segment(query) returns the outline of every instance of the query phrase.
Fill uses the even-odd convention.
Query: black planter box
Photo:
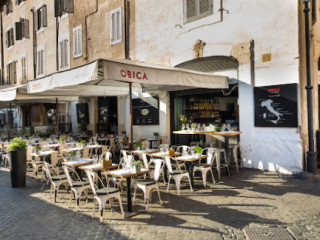
[[[10,151],[10,168],[11,182],[12,188],[25,187],[26,185],[26,150],[22,150],[24,151]]]

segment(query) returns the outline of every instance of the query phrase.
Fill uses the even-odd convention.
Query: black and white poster
[[[286,84],[284,85],[277,85],[261,87],[255,87],[254,90],[255,112],[255,126],[260,127],[298,127],[297,104],[297,100],[298,84]]]
[[[158,125],[159,123],[159,102],[158,97],[147,97],[145,98],[140,98],[132,99],[133,111],[133,125]]]

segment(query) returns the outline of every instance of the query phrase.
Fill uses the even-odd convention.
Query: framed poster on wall
[[[133,125],[159,125],[159,101],[158,97],[147,97],[143,98],[140,98],[132,99],[133,111]]]
[[[297,103],[298,89],[298,84],[285,84],[283,85],[276,85],[261,87],[255,87],[254,89],[255,127],[298,127]]]
[[[78,103],[77,105],[76,103],[77,113],[77,119],[78,123],[82,123],[84,122],[88,124],[89,124],[89,119],[88,104],[86,103]]]

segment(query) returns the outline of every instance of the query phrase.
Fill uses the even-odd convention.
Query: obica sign
[[[148,80],[147,74],[144,72],[137,71],[139,72],[133,71],[127,70],[127,71],[123,69],[120,70],[120,74],[123,78],[127,78],[135,80]]]
[[[297,98],[298,84],[286,84],[284,85],[277,85],[261,87],[255,87],[254,90],[255,116],[255,126],[260,127],[298,127],[297,106]]]

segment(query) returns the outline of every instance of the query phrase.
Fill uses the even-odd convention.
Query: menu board
[[[132,99],[133,111],[133,125],[159,125],[159,102],[158,97],[148,97],[144,98],[140,98]]]
[[[297,127],[298,123],[297,108],[297,98],[298,84],[286,84],[284,85],[277,85],[261,87],[255,87],[254,90],[255,116],[255,126],[260,127]]]

